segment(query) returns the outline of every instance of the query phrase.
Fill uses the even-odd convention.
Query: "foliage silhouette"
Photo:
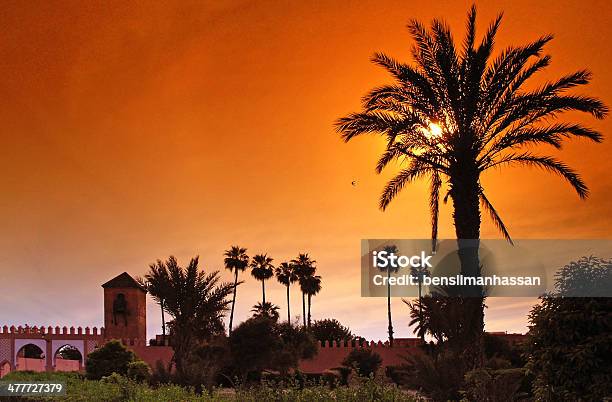
[[[306,302],[306,293],[303,288],[302,284],[306,278],[313,275],[316,271],[316,261],[311,259],[307,253],[300,253],[297,258],[293,259],[290,263],[292,264],[300,282],[300,286],[302,293],[302,297],[303,313],[302,311],[303,326],[306,327],[307,325]]]
[[[250,264],[251,268],[251,275],[262,283],[262,303],[266,304],[265,291],[265,281],[272,277],[274,274],[274,267],[272,264],[273,259],[265,254],[256,254],[252,259]]]
[[[233,320],[236,298],[239,272],[245,271],[249,264],[249,258],[246,253],[248,249],[237,246],[232,246],[230,249],[225,251],[224,256],[224,264],[226,269],[232,271],[234,274],[234,282],[229,325],[229,334],[231,335],[233,324]]]
[[[275,269],[275,274],[278,282],[286,287],[287,305],[287,322],[291,322],[290,305],[290,285],[298,280],[298,276],[294,267],[291,263],[283,262]]]

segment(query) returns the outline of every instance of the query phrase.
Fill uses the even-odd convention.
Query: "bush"
[[[137,382],[144,382],[149,380],[151,376],[151,370],[148,364],[141,360],[136,360],[128,364],[127,371],[127,376],[128,378]]]
[[[347,367],[351,367],[355,368],[358,374],[364,377],[368,377],[376,373],[382,363],[382,359],[379,354],[376,353],[369,349],[362,348],[358,348],[352,350],[344,360],[342,364]]]
[[[435,401],[457,400],[459,396],[459,391],[463,383],[466,364],[457,354],[449,350],[441,350],[438,354],[434,355],[417,354],[411,357],[413,375],[408,377],[411,381],[408,385],[412,388],[420,390]]]
[[[101,347],[95,350],[89,354],[86,363],[86,373],[88,379],[97,380],[115,373],[122,375],[127,375],[128,365],[136,359],[134,353],[126,348],[118,340],[111,340]]]
[[[526,370],[522,368],[515,368],[495,370],[486,368],[481,369],[476,369],[468,372],[465,377],[465,389],[464,394],[469,400],[473,400],[485,402],[502,402],[515,400],[518,396],[518,392],[525,377]]]

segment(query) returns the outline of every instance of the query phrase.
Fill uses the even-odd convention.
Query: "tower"
[[[127,273],[124,272],[102,285],[104,292],[104,315],[105,339],[132,339],[136,338],[146,342],[146,290],[141,287],[139,283],[135,280]]]

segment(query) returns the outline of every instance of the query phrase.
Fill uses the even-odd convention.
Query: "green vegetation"
[[[270,401],[287,402],[319,402],[330,401],[351,402],[374,401],[415,402],[415,398],[393,386],[376,379],[365,379],[350,387],[339,387],[332,389],[324,385],[310,384],[305,387],[299,381],[282,388],[273,383],[265,383],[256,387],[239,388],[237,391],[224,389],[214,389],[209,393],[197,394],[191,389],[173,385],[162,385],[154,388],[115,374],[98,381],[89,380],[76,373],[36,373],[23,371],[9,374],[4,380],[17,381],[65,381],[67,385],[67,396],[53,399],[55,401],[86,402],[93,401],[118,402],[147,402],[170,401],[193,402],[266,402]],[[52,400],[49,398],[36,398],[36,400]]]
[[[369,349],[363,348],[354,348],[343,361],[343,365],[347,367],[354,368],[359,375],[363,377],[369,377],[375,375],[382,363],[380,355]]]
[[[91,352],[86,361],[86,368],[87,378],[91,380],[98,380],[105,376],[108,376],[114,373],[125,375],[127,374],[129,364],[136,360],[134,353],[126,348],[119,340],[111,340],[101,347]]]
[[[542,298],[540,304],[536,305],[531,312],[529,318],[531,324],[528,341],[528,362],[527,367],[535,376],[533,387],[534,393],[539,400],[550,401],[602,400],[612,394],[612,374],[610,359],[612,355],[612,299],[604,297],[565,297],[572,294],[580,287],[596,289],[600,286],[609,286],[612,281],[612,261],[593,257],[585,257],[569,264],[561,270],[557,279],[554,293]]]

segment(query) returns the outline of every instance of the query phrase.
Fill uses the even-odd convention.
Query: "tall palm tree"
[[[265,254],[257,254],[252,258],[250,266],[251,266],[251,273],[254,278],[262,282],[262,303],[266,304],[265,293],[265,281],[270,278],[274,275],[274,267],[272,264],[273,259]]]
[[[275,273],[278,282],[285,286],[286,286],[287,298],[287,307],[288,309],[287,314],[288,322],[291,322],[290,307],[290,285],[298,280],[298,276],[296,273],[293,265],[287,262],[283,262],[276,268]]]
[[[305,293],[301,285],[305,278],[314,275],[316,268],[316,261],[311,259],[307,253],[300,253],[297,258],[293,259],[290,263],[294,266],[295,271],[298,276],[302,293],[303,315],[302,313],[304,327],[306,327],[306,302]]]
[[[303,293],[307,295],[308,303],[307,322],[307,326],[310,327],[311,321],[311,301],[312,297],[320,292],[321,288],[321,276],[317,275],[311,275],[306,277],[300,278],[299,282]]]
[[[516,165],[538,167],[559,176],[570,184],[581,198],[587,197],[589,190],[579,175],[564,163],[550,156],[523,149],[535,145],[551,145],[559,149],[564,140],[571,137],[581,137],[597,142],[602,140],[601,133],[580,124],[555,121],[565,111],[586,112],[599,119],[606,117],[608,109],[598,98],[568,93],[571,88],[589,83],[591,75],[587,70],[581,70],[544,84],[533,91],[523,86],[532,76],[549,65],[551,57],[543,54],[543,48],[553,37],[547,35],[523,46],[509,47],[495,58],[491,58],[495,38],[501,22],[501,14],[490,24],[480,44],[476,45],[476,10],[473,6],[468,13],[466,37],[458,50],[447,23],[436,18],[429,29],[416,20],[410,22],[409,29],[415,43],[412,52],[415,64],[402,63],[382,53],[375,54],[371,61],[387,70],[395,82],[372,89],[363,99],[363,110],[337,120],[337,128],[346,142],[361,134],[380,134],[386,139],[387,145],[376,167],[378,174],[393,161],[408,164],[385,187],[380,198],[380,208],[384,210],[404,186],[417,179],[430,178],[429,201],[432,226],[432,249],[436,244],[438,224],[439,200],[445,183],[448,187],[444,200],[450,197],[453,208],[453,220],[458,241],[461,272],[464,276],[478,276],[480,272],[478,249],[481,220],[481,205],[506,239],[511,240],[508,230],[486,195],[481,180],[483,173],[493,168]],[[467,288],[464,295],[475,296],[471,313],[479,315],[478,328],[472,329],[480,338],[484,326],[482,288]],[[465,239],[472,239],[466,248]]]
[[[229,335],[231,335],[233,324],[233,317],[234,313],[238,281],[238,274],[246,269],[249,263],[249,258],[246,253],[248,249],[237,246],[232,246],[230,249],[225,251],[224,256],[225,256],[224,261],[225,268],[233,272],[234,274],[234,284],[229,326]]]
[[[423,307],[422,298],[422,286],[424,279],[424,277],[429,275],[429,269],[426,267],[419,266],[417,267],[410,267],[411,276],[416,277],[418,282],[418,300],[419,312],[420,312],[419,316],[423,321],[423,310],[422,305]],[[425,333],[421,331],[421,339],[424,343],[425,339]]]
[[[137,280],[142,287],[149,293],[160,307],[161,312],[162,330],[162,341],[165,345],[166,335],[166,326],[164,310],[166,301],[169,296],[170,287],[169,284],[169,278],[165,263],[158,259],[157,262],[149,265],[149,271],[145,274],[144,278],[137,278]]]
[[[380,267],[379,269],[387,274],[387,297],[388,319],[388,329],[389,345],[393,347],[393,334],[394,334],[392,321],[391,304],[391,286],[389,280],[391,273],[398,272],[400,266],[392,267],[390,263],[385,267]],[[396,245],[392,245],[384,247],[384,251],[388,253],[398,254],[398,249]]]

